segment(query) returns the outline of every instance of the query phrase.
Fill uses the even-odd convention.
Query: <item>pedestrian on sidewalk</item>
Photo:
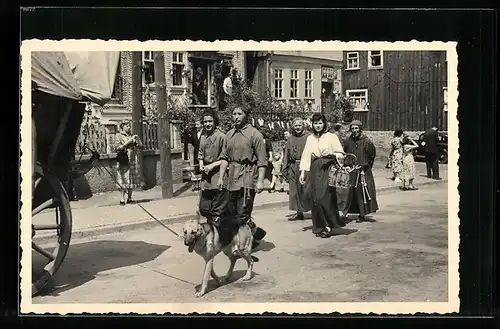
[[[264,178],[270,181],[272,181],[272,174],[273,168],[272,164],[273,158],[273,152],[272,143],[270,139],[270,131],[266,128],[264,127],[259,130],[262,135],[264,139],[265,148],[267,165],[265,174]]]
[[[424,134],[422,145],[424,146],[426,163],[427,175],[428,178],[432,178],[437,180],[441,180],[439,173],[439,150],[437,144],[439,140],[438,129],[437,125],[433,125],[431,129],[427,130]]]
[[[293,120],[293,128],[286,144],[283,162],[284,171],[289,183],[289,210],[296,212],[295,216],[289,218],[290,221],[301,220],[305,219],[303,213],[311,210],[309,175],[307,172],[303,185],[299,182],[300,172],[300,163],[302,155],[307,139],[310,134],[310,132],[305,129],[304,119],[298,117]]]
[[[315,113],[311,119],[313,129],[313,133],[307,137],[306,143],[301,157],[300,166],[301,173],[299,179],[300,183],[304,185],[306,172],[309,172],[310,183],[312,202],[312,210],[313,232],[317,237],[327,238],[339,233],[339,228],[345,225],[339,214],[338,209],[336,191],[334,187],[329,186],[329,178],[330,168],[334,163],[335,159],[341,161],[344,157],[342,145],[337,135],[327,131],[328,129],[326,118],[323,114]]]
[[[388,166],[392,169],[393,175],[392,180],[398,183],[401,183],[400,175],[402,171],[403,167],[403,140],[402,142],[403,134],[403,130],[398,128],[394,131],[394,135],[391,141],[391,151],[389,157],[389,162],[390,166]]]
[[[117,187],[121,192],[120,206],[133,202],[132,195],[134,189],[140,187],[140,176],[137,170],[138,152],[138,148],[142,147],[142,143],[140,139],[137,135],[131,135],[131,127],[130,120],[126,119],[119,124],[119,131],[116,136],[115,141],[115,146],[117,166]]]
[[[282,168],[283,170],[282,164],[283,166],[283,150],[280,150],[273,153],[273,157],[272,166],[273,166],[272,173],[272,178],[270,186],[269,193],[271,193],[275,191],[284,192],[283,181]]]
[[[261,193],[263,189],[265,171],[268,164],[264,139],[261,133],[255,128],[249,124],[249,109],[244,109],[240,107],[235,107],[232,113],[234,123],[234,127],[225,135],[223,148],[219,158],[221,160],[218,185],[220,189],[226,189],[227,206],[226,208],[228,217],[224,216],[223,221],[228,219],[232,221],[229,225],[238,227],[242,225],[248,224],[252,230],[254,241],[253,249],[257,247],[259,243],[267,233],[266,231],[256,225],[251,217],[256,193]],[[227,184],[224,184],[224,174],[228,169],[227,178]]]
[[[200,183],[201,193],[199,203],[199,207],[200,215],[206,217],[208,222],[217,222],[222,215],[227,203],[224,191],[220,191],[218,187],[219,175],[219,168],[221,161],[218,159],[222,151],[225,134],[218,129],[219,120],[215,112],[211,109],[207,109],[203,111],[201,121],[203,122],[204,132],[200,138],[199,147],[198,162],[201,173],[201,179]]]
[[[416,168],[413,154],[413,150],[418,148],[418,144],[414,140],[408,136],[405,136],[403,140],[403,150],[404,158],[403,156],[402,177],[402,190],[406,191],[411,190],[417,190],[417,188],[412,184],[416,176]]]
[[[350,125],[351,136],[344,141],[344,151],[355,155],[357,163],[362,169],[351,172],[351,182],[353,186],[349,194],[344,213],[355,213],[359,214],[356,222],[373,221],[366,219],[366,215],[374,213],[379,209],[377,200],[375,183],[372,169],[375,159],[376,153],[376,149],[372,141],[363,133],[361,120],[353,120]]]

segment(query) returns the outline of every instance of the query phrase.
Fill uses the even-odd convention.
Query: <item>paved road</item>
[[[99,237],[84,241],[73,241],[66,259],[53,284],[45,294],[34,298],[32,303],[148,303],[183,302],[411,302],[447,302],[447,183],[442,183],[415,191],[386,193],[379,196],[380,211],[376,214],[374,223],[349,223],[347,228],[358,229],[356,233],[324,239],[314,237],[310,231],[310,220],[289,223],[284,217],[290,213],[284,208],[255,212],[255,218],[268,230],[267,243],[255,255],[261,259],[254,267],[256,274],[250,282],[238,280],[217,288],[212,283],[207,294],[199,299],[194,297],[195,287],[200,283],[204,262],[195,254],[188,253],[187,248],[170,233],[160,226],[156,229],[127,232]],[[221,276],[227,271],[228,261],[221,255],[215,259],[215,270]],[[235,268],[235,278],[243,277],[246,263],[240,259]],[[173,229],[181,233],[181,224],[173,224]]]

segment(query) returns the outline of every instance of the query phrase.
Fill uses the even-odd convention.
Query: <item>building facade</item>
[[[244,78],[246,73],[246,57],[244,51],[229,51],[225,52],[209,51],[201,52],[164,52],[166,87],[173,97],[188,93],[192,95],[192,102],[191,106],[201,108],[215,106],[215,83],[214,79],[216,64],[222,61],[230,61]],[[123,119],[131,117],[132,107],[132,52],[123,51],[121,54],[119,67],[112,100],[107,104],[101,115],[101,122],[106,125],[114,125]],[[142,89],[154,92],[155,86],[154,51],[142,51]]]
[[[443,130],[447,130],[447,108],[446,104],[447,90],[447,63],[445,51],[373,51],[345,51],[343,55],[344,68],[343,77],[343,93],[350,98],[354,106],[354,119],[362,120],[367,130],[376,131],[393,131],[398,128],[408,131],[422,131],[428,129],[431,125],[436,124]]]
[[[317,56],[313,57],[304,55],[301,51],[273,52],[261,53],[256,56],[259,60],[253,75],[254,87],[261,92],[270,92],[275,99],[286,102],[301,101],[309,105],[315,110],[319,110],[327,100],[332,98],[335,90],[341,91],[342,87],[342,61]]]

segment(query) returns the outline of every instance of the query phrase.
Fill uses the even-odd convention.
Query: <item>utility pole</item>
[[[171,153],[170,136],[170,121],[167,106],[167,102],[166,83],[165,72],[164,51],[155,51],[154,54],[155,80],[155,84],[157,95],[158,125],[158,134],[160,153],[160,160],[162,184],[162,198],[173,198],[172,173]]]
[[[131,127],[132,133],[138,136],[142,142],[143,138],[142,129],[142,57],[142,51],[133,51],[132,54],[132,70],[131,74],[132,94],[132,122]],[[136,165],[141,185],[145,183],[143,172],[143,154],[141,149],[137,149],[136,153],[137,161]]]

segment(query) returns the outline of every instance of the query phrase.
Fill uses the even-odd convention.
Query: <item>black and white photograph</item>
[[[400,314],[457,312],[459,303],[458,132],[458,59],[455,42],[332,42],[176,41],[28,40],[22,41],[21,162],[21,313],[30,313],[210,313],[351,313]]]

